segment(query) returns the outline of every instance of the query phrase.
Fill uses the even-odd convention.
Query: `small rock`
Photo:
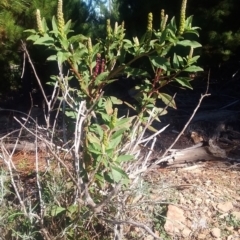
[[[233,205],[232,202],[226,202],[224,203],[219,203],[217,206],[217,208],[221,211],[226,213],[227,212],[228,212],[233,209]]]
[[[207,211],[207,216],[210,217],[212,216],[212,212],[211,211]]]
[[[199,234],[197,237],[197,239],[207,239],[206,234]]]
[[[185,198],[181,196],[180,199],[180,204],[184,204],[182,205],[186,204],[186,202]]]
[[[198,224],[199,228],[203,229],[206,228],[207,228],[207,218],[203,217],[200,219],[199,220]]]
[[[202,210],[202,212],[207,213],[208,211],[208,207],[204,207]]]
[[[182,231],[182,235],[184,238],[188,238],[191,232],[192,231],[188,228],[184,228]]]
[[[145,237],[144,240],[154,240],[154,237],[151,235],[149,235]]]
[[[211,201],[210,199],[206,199],[205,202],[207,205],[212,202]]]
[[[171,205],[168,206],[167,218],[166,222],[164,226],[165,231],[169,234],[172,235],[172,234],[181,233],[179,232],[185,228],[184,224],[186,220],[186,219],[184,215],[184,211],[181,209],[175,206]]]
[[[240,212],[234,211],[233,210],[232,215],[237,219],[235,220],[239,220],[240,222]]]
[[[206,186],[210,186],[212,183],[212,181],[211,180],[207,180],[205,183]]]
[[[195,198],[195,204],[200,205],[201,204],[203,200],[200,198]]]
[[[225,227],[229,232],[233,232],[234,231],[234,227],[233,226],[227,227],[228,226]]]
[[[212,236],[216,238],[220,238],[221,234],[221,230],[218,228],[213,228],[211,231]]]
[[[236,200],[239,201],[240,201],[240,196],[236,197]]]
[[[227,213],[223,213],[225,214],[222,214],[218,217],[221,219],[227,218],[226,217],[230,214]]]

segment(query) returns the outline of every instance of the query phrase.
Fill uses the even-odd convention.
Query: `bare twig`
[[[75,127],[75,131],[74,146],[75,170],[77,178],[78,185],[80,186],[83,182],[81,177],[80,176],[80,159],[79,150],[81,142],[82,137],[83,125],[86,118],[86,116],[84,115],[86,111],[86,102],[84,101],[82,101],[79,106]],[[80,192],[78,192],[75,197],[76,199],[78,198],[78,194],[80,194]]]
[[[34,74],[37,80],[39,86],[44,98],[46,103],[48,103],[48,100],[42,85],[35,68],[30,56],[25,43],[24,44],[22,40],[22,48],[27,57],[32,68]]]
[[[27,49],[26,44],[22,42],[22,48],[27,57],[32,69],[37,81],[41,91],[44,98],[44,100],[47,105],[47,115],[45,115],[46,125],[47,123],[47,128],[51,127],[50,126],[50,115],[55,103],[56,102],[59,91],[57,91],[58,85],[57,81],[55,84],[53,93],[51,94],[51,98],[49,101],[48,99],[41,82],[40,78],[39,78],[33,63],[31,59],[30,55]]]
[[[42,226],[43,226],[44,210],[44,202],[42,198],[42,194],[41,190],[42,190],[40,182],[39,170],[39,166],[38,161],[39,161],[38,154],[38,139],[39,138],[35,137],[35,142],[36,146],[35,151],[35,161],[36,167],[35,165],[36,171],[36,181],[38,189],[39,200],[40,204],[40,221]],[[37,137],[38,134],[38,131],[37,126],[36,124],[36,129],[35,133]]]

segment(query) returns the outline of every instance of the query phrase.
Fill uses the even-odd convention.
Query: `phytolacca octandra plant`
[[[116,23],[113,28],[109,19],[106,24],[106,39],[98,39],[94,44],[91,38],[78,34],[70,36],[71,28],[71,21],[64,22],[62,10],[62,1],[59,1],[57,14],[57,18],[52,17],[52,30],[48,28],[44,19],[40,19],[40,12],[38,12],[38,30],[27,30],[32,34],[28,39],[39,45],[43,45],[54,51],[54,54],[48,57],[48,61],[56,61],[59,67],[63,64],[69,66],[70,76],[65,77],[63,84],[67,84],[74,76],[78,81],[79,87],[75,89],[69,89],[68,93],[72,99],[77,95],[76,106],[80,105],[79,101],[85,101],[87,110],[87,116],[84,120],[83,140],[80,147],[84,150],[82,167],[88,176],[97,175],[98,183],[102,187],[104,182],[112,183],[117,182],[122,178],[126,178],[126,174],[121,167],[122,162],[132,158],[125,156],[121,151],[126,133],[130,134],[133,121],[141,121],[141,124],[145,124],[155,107],[154,116],[158,116],[166,112],[163,108],[156,108],[156,101],[160,99],[167,105],[171,107],[177,107],[171,95],[162,92],[162,87],[172,82],[179,83],[182,87],[191,88],[190,79],[181,73],[201,71],[202,69],[195,65],[199,56],[193,56],[194,49],[201,46],[198,42],[184,39],[185,33],[197,34],[197,27],[192,27],[192,17],[185,19],[186,0],[183,0],[181,12],[181,21],[178,29],[175,18],[168,21],[168,16],[161,10],[161,22],[157,30],[153,30],[153,15],[149,12],[146,33],[140,39],[136,36],[132,39],[125,39],[124,22],[120,26]],[[107,97],[103,95],[103,88],[110,83],[117,80],[120,74],[124,74],[128,76],[141,76],[143,81],[134,88],[134,97],[139,103],[135,105],[130,105],[136,112],[136,118],[116,119],[116,112],[114,105],[123,103],[114,96]],[[150,71],[140,67],[136,68],[132,64],[142,58],[149,60],[151,67]],[[190,49],[188,56],[177,54],[174,50],[176,46]],[[74,112],[73,116],[83,116]],[[59,81],[60,77],[56,76],[55,80]],[[73,112],[77,109],[71,106]],[[97,115],[98,119],[93,119]]]

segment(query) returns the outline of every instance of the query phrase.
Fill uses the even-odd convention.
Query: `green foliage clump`
[[[85,135],[82,147],[85,155],[84,159],[83,170],[87,172],[91,171],[98,175],[98,179],[116,182],[126,175],[121,168],[122,160],[124,155],[118,153],[124,140],[124,132],[129,130],[134,118],[127,118],[116,121],[116,111],[113,110],[113,106],[122,102],[113,96],[107,97],[103,96],[103,88],[107,85],[116,80],[123,73],[129,76],[145,76],[145,79],[141,85],[135,87],[136,94],[134,97],[139,103],[135,106],[128,104],[131,108],[138,112],[137,118],[146,124],[150,113],[155,107],[155,119],[164,111],[160,108],[156,108],[156,103],[157,99],[161,99],[167,106],[176,107],[175,103],[171,96],[165,93],[161,92],[161,88],[171,82],[176,82],[184,87],[191,88],[190,82],[190,78],[181,74],[185,73],[201,71],[202,69],[194,64],[200,56],[193,56],[193,50],[201,46],[198,42],[184,39],[182,34],[190,33],[197,34],[197,27],[192,27],[192,17],[185,19],[185,15],[186,1],[183,3],[180,28],[179,31],[174,17],[167,25],[164,17],[161,30],[152,30],[153,15],[149,13],[147,29],[146,32],[140,40],[135,36],[132,41],[125,38],[125,33],[124,24],[119,25],[116,23],[113,29],[109,20],[107,20],[106,33],[106,39],[100,39],[94,44],[92,44],[92,39],[81,34],[72,35],[71,20],[65,23],[63,18],[62,9],[62,2],[59,0],[57,18],[52,17],[52,30],[49,29],[44,18],[40,22],[39,17],[39,9],[37,12],[38,26],[38,30],[27,30],[32,35],[27,38],[35,45],[40,45],[45,46],[56,53],[48,57],[47,61],[56,61],[58,65],[67,64],[72,74],[63,78],[64,83],[56,76],[53,81],[59,81],[63,95],[66,90],[63,86],[67,84],[74,76],[77,80],[80,87],[71,91],[79,97],[79,101],[85,101],[87,108],[96,113],[106,127],[103,131],[101,126],[98,123],[92,124],[92,115],[89,114],[85,121],[84,126]],[[139,68],[133,68],[132,64],[143,57],[148,59],[154,74],[154,79],[150,80],[150,74],[144,70]],[[175,53],[171,55],[171,50],[176,46],[181,46],[190,50],[188,56],[181,56]],[[77,106],[73,106],[66,114],[73,116],[72,112],[74,112]],[[127,54],[132,56],[131,60],[126,62],[125,58]],[[102,174],[104,168],[104,174]]]

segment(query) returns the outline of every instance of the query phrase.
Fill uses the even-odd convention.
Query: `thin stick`
[[[33,63],[31,59],[30,55],[27,49],[26,44],[22,42],[22,48],[27,57],[32,69],[37,81],[43,96],[48,109],[47,110],[47,115],[48,116],[44,115],[47,126],[48,129],[50,126],[50,114],[52,110],[57,98],[57,93],[58,95],[59,91],[56,91],[59,85],[55,84],[53,94],[52,92],[51,99],[50,98],[49,102],[47,97],[41,82],[40,78],[39,78]]]
[[[39,138],[35,137],[36,148],[35,149],[35,160],[36,176],[36,180],[38,191],[40,206],[40,216],[41,220],[40,221],[42,226],[43,226],[44,210],[44,202],[42,198],[42,195],[41,190],[42,190],[40,182],[39,170],[39,166],[38,162],[39,164],[38,149],[38,139]],[[35,132],[36,136],[38,135],[38,131],[37,126],[36,124],[36,128]]]
[[[23,50],[27,57],[32,68],[32,69],[37,81],[42,93],[46,103],[48,104],[48,100],[42,85],[41,82],[41,81],[38,76],[33,63],[26,47],[26,43],[25,45],[22,41],[22,46]]]

